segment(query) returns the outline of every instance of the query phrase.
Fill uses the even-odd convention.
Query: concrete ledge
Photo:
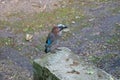
[[[65,47],[60,47],[59,49],[61,50],[55,51],[57,52],[53,54],[51,53],[47,54],[43,56],[39,59],[35,59],[33,63],[34,71],[34,80],[118,80],[114,78],[109,74],[102,70],[97,68],[93,65],[89,63],[87,63],[84,61],[78,56],[73,53],[72,52],[71,50]]]

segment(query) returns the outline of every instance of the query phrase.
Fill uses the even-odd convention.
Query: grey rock
[[[85,62],[85,61],[75,54],[69,49],[65,47],[60,47],[59,50],[58,50],[53,54],[54,53],[50,53],[46,54],[39,59],[35,59],[33,63],[34,71],[34,80],[118,80],[116,79],[111,75],[100,69],[99,69],[92,64],[90,63]]]

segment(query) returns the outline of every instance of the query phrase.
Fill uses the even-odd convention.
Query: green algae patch
[[[0,47],[5,46],[13,46],[14,44],[14,43],[13,39],[9,38],[0,38]]]
[[[34,74],[34,80],[61,80],[59,79],[47,69],[46,68],[41,66],[38,64],[34,62],[33,61]]]
[[[0,28],[1,30],[5,28],[5,27],[10,25],[10,22],[4,20],[0,20]]]

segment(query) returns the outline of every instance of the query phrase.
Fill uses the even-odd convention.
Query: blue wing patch
[[[49,39],[46,41],[47,45],[51,45],[52,41]]]

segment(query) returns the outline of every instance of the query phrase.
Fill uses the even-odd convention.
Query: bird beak
[[[60,31],[65,29],[69,27],[65,26],[63,27],[61,27]]]
[[[63,26],[63,29],[68,28],[66,25],[64,28]]]
[[[69,27],[66,26],[64,25],[60,26],[58,26],[60,30],[60,31]]]

